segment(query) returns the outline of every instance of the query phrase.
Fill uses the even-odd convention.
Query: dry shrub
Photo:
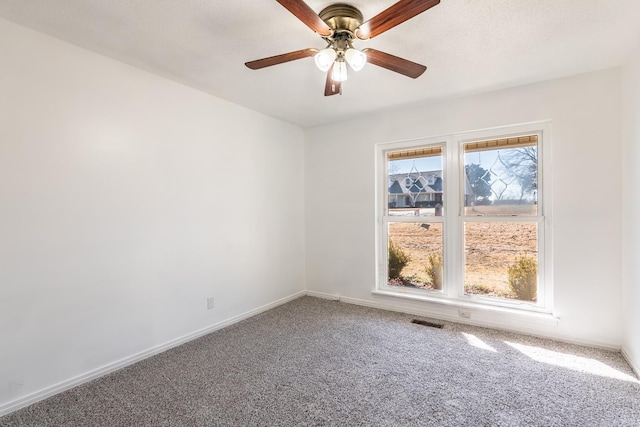
[[[428,263],[426,267],[426,273],[430,281],[432,288],[438,290],[442,290],[443,272],[443,263],[442,256],[438,255],[430,254],[428,257]]]
[[[400,277],[403,269],[409,262],[411,258],[401,247],[390,240],[388,250],[388,271],[389,279],[396,279]]]
[[[515,260],[517,261],[508,268],[508,283],[510,288],[519,300],[528,301],[536,301],[537,297],[537,261],[533,258],[523,256]]]

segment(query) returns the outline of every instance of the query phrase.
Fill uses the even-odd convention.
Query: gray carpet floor
[[[417,317],[303,296],[291,302],[0,418],[0,426],[447,426],[640,426],[640,384],[620,354],[448,322],[440,329],[410,322]]]

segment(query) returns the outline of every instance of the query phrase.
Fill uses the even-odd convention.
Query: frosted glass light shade
[[[320,70],[324,72],[328,71],[331,66],[335,60],[337,55],[336,51],[331,48],[326,48],[319,51],[314,57],[316,65]]]
[[[345,58],[346,60],[354,71],[359,71],[363,68],[367,61],[367,57],[366,54],[353,48],[348,48],[345,53]]]
[[[332,80],[338,82],[342,82],[347,80],[347,67],[345,62],[343,61],[337,61],[339,62],[335,62],[332,73]]]

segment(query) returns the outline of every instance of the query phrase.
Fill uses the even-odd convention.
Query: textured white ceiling
[[[621,65],[640,40],[640,0],[444,0],[437,6],[370,41],[358,42],[356,48],[371,47],[427,65],[427,72],[415,80],[369,64],[359,73],[351,72],[342,96],[323,97],[325,75],[317,70],[311,58],[253,71],[243,65],[247,61],[309,47],[324,48],[323,41],[274,0],[0,0],[0,16],[6,19],[250,108],[304,127],[328,123],[408,103],[430,102],[467,94],[539,81]],[[366,20],[393,4],[395,0],[346,0],[361,10]],[[306,0],[309,6],[317,12],[331,4],[332,0]]]

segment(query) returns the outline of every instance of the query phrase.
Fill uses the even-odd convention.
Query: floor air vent
[[[441,329],[443,326],[443,324],[440,324],[423,320],[415,319],[414,319],[410,322],[413,323],[421,325]]]

